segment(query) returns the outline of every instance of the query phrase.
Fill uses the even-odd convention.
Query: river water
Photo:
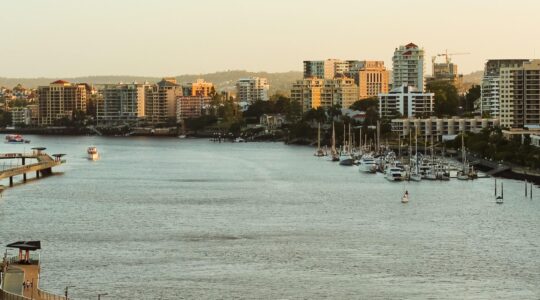
[[[109,293],[104,299],[220,299],[226,298],[280,299],[540,299],[540,191],[535,188],[533,200],[524,197],[523,182],[504,180],[505,204],[495,205],[493,178],[473,181],[389,183],[380,175],[360,174],[356,167],[343,167],[313,156],[313,149],[276,143],[218,144],[203,140],[156,138],[61,137],[29,136],[32,145],[0,145],[0,152],[22,151],[34,146],[45,146],[48,153],[66,153],[67,164],[55,170],[56,175],[22,184],[6,190],[0,200],[0,243],[6,244],[17,240],[41,240],[42,288],[59,294],[70,284],[70,295],[77,299],[96,299],[98,293]],[[86,147],[96,145],[103,157],[93,163],[86,159]],[[407,188],[412,201],[404,206],[399,200]]]

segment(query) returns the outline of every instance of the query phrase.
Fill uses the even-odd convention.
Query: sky
[[[482,69],[486,58],[535,58],[540,49],[538,34],[540,27],[540,0],[285,0],[32,0],[0,0],[0,77],[68,77],[94,75],[117,75],[168,76],[187,74],[200,74],[228,70],[283,72],[294,70],[302,71],[302,60],[317,60],[326,58],[384,60],[387,68],[391,69],[391,58],[396,47],[413,42],[426,50],[426,71],[430,74],[431,56],[445,51],[471,54],[452,57],[464,74]]]

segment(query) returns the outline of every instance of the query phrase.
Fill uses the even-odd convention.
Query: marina
[[[28,182],[7,190],[0,199],[0,239],[4,245],[17,240],[41,240],[43,248],[40,258],[41,273],[39,287],[60,296],[68,285],[72,299],[95,299],[98,293],[109,293],[108,299],[122,299],[234,298],[399,298],[461,299],[466,298],[536,299],[539,292],[539,245],[540,192],[528,183],[526,198],[523,181],[488,178],[463,181],[454,179],[447,181],[433,180],[389,182],[382,173],[359,172],[359,167],[340,166],[324,157],[313,157],[316,148],[275,143],[214,143],[205,139],[75,137],[31,136],[32,144],[45,146],[50,153],[65,153],[70,160],[54,169],[63,175]],[[94,145],[104,156],[93,163],[86,155],[87,145]],[[0,152],[25,153],[24,144],[10,145],[4,144]],[[501,182],[504,190],[504,205],[496,204],[494,188],[501,195]],[[407,190],[409,203],[401,203]],[[9,258],[18,254],[8,250]]]

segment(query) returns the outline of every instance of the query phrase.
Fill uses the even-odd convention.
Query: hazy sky
[[[470,52],[470,55],[457,56],[453,59],[464,73],[482,69],[484,61],[489,58],[533,58],[540,49],[540,0],[314,0],[145,0],[1,0],[0,5],[0,77],[65,77],[91,75],[136,75],[159,76],[200,73],[241,69],[252,71],[279,71],[302,70],[302,60],[331,58],[384,60],[391,69],[391,58],[395,47],[412,41],[426,49],[426,62],[430,73],[431,55],[443,52],[446,48],[451,52]]]

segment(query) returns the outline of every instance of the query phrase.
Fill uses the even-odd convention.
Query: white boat
[[[185,139],[187,136],[183,134],[181,135],[179,135],[178,138],[183,139]]]
[[[402,181],[404,178],[403,174],[402,169],[394,166],[390,166],[392,167],[387,168],[386,174],[385,176],[387,180],[392,181]]]
[[[235,138],[234,142],[237,143],[242,143],[246,142],[243,138],[239,137]]]
[[[496,203],[499,204],[503,204],[504,202],[503,197],[501,196],[497,196],[496,199]]]
[[[87,151],[88,157],[88,159],[94,161],[99,159],[100,158],[99,153],[96,147],[94,146],[90,146],[92,147],[88,147]]]
[[[414,181],[418,181],[417,182],[422,180],[422,176],[420,174],[412,173],[411,172],[410,179],[410,180]]]
[[[377,164],[375,160],[372,156],[368,155],[363,155],[361,159],[360,158],[359,170],[360,172],[371,173],[375,173],[377,168]]]
[[[408,191],[406,191],[401,200],[402,203],[407,203],[409,202],[409,198]]]

